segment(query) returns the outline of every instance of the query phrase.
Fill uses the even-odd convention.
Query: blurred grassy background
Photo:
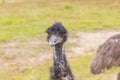
[[[68,29],[70,36],[70,38],[75,38],[77,33],[82,31],[83,32],[105,30],[120,30],[120,1],[118,0],[4,0],[4,3],[2,2],[3,0],[0,0],[0,43],[3,44],[7,42],[8,43],[15,40],[19,40],[22,42],[27,42],[29,39],[38,37],[37,38],[44,43],[40,45],[42,46],[37,48],[41,48],[41,53],[48,53],[52,54],[52,51],[48,44],[46,44],[46,38],[45,29],[53,24],[54,22],[61,21],[66,28]],[[26,70],[24,73],[18,72],[20,71],[16,68],[18,64],[9,65],[15,69],[11,70],[4,69],[3,68],[4,72],[0,72],[0,80],[48,80],[49,76],[49,67],[52,66],[52,58],[49,60],[43,61],[44,64],[38,64],[36,63],[34,67]],[[94,55],[88,55],[84,56],[79,56],[70,58],[68,57],[70,65],[72,69],[75,76],[76,80],[114,80],[113,77],[119,69],[115,68],[112,68],[111,70],[97,76],[92,75],[89,68],[91,60],[93,56]],[[70,46],[74,47],[76,44],[68,42],[66,46],[68,46],[65,48],[69,48],[69,46]],[[7,60],[6,59],[3,61],[8,61],[14,60],[14,56],[10,57],[8,57]],[[28,66],[32,66],[32,64],[28,63],[26,63],[22,65]],[[33,52],[30,53],[31,56],[35,56],[37,54]],[[0,52],[2,57],[3,53],[5,52]],[[20,46],[24,48],[26,47],[23,45]],[[30,46],[31,45],[26,45],[26,46]],[[69,50],[66,51],[69,52]],[[90,52],[93,53],[95,52]]]
[[[102,1],[94,0],[74,0],[76,1],[70,0],[63,0],[65,1],[59,0],[49,0],[51,1],[43,0],[20,0],[22,1],[16,0],[4,0],[4,4],[2,4],[2,0],[1,0],[0,11],[0,33],[1,31],[0,37],[0,41],[4,41],[17,36],[17,37],[25,35],[26,36],[37,36],[35,35],[43,36],[46,28],[52,24],[57,21],[61,21],[66,26],[70,33],[73,32],[78,33],[76,32],[83,31],[99,30],[106,29],[119,29],[120,21],[120,16],[119,12],[120,12],[119,0],[100,0]]]

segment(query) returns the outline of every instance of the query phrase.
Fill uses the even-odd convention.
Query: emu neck
[[[61,64],[67,63],[66,62],[65,54],[64,51],[65,53],[64,49],[64,45],[62,44],[58,44],[60,45],[56,45],[54,51],[54,64],[60,63]]]

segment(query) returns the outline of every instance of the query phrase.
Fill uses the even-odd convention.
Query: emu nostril
[[[55,40],[54,43],[56,42]]]
[[[55,43],[57,40],[54,41],[54,42]]]

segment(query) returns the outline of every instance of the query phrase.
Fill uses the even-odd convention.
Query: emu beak
[[[52,47],[55,46],[51,44],[50,46]]]
[[[51,47],[55,46],[55,44],[51,42],[49,42]]]

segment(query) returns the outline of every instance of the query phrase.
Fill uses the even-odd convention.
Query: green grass
[[[70,64],[70,66],[75,77],[75,80],[114,80],[115,76],[115,74],[116,76],[118,72],[115,71],[119,71],[120,69],[113,67],[112,69],[108,70],[105,71],[105,72],[98,75],[92,75],[92,73],[90,71],[90,65],[92,57],[93,56],[78,56],[80,57],[76,57],[71,59],[69,58],[68,60]],[[18,65],[12,65],[12,67],[16,67],[16,69],[9,71],[11,70],[7,71],[9,70],[4,70],[4,72],[0,72],[0,77],[2,77],[2,79],[0,79],[1,80],[48,80],[50,76],[49,68],[52,66],[52,61],[51,63],[52,59],[51,61],[46,61],[46,63],[42,65],[36,65],[35,67],[28,69],[26,69],[24,73],[22,73],[18,70],[16,66]],[[31,66],[33,64],[29,64],[28,62],[27,66]],[[7,72],[7,76],[6,74]]]
[[[0,41],[5,41],[17,36],[17,37],[24,36],[29,36],[29,37],[38,35],[40,36],[44,36],[45,29],[53,24],[54,22],[61,21],[69,31],[71,33],[76,33],[80,31],[90,31],[108,29],[120,29],[119,27],[120,25],[120,13],[119,15],[120,10],[120,6],[114,5],[115,3],[116,2],[111,0],[111,4],[108,0],[108,4],[106,0],[105,2],[107,3],[98,3],[98,1],[94,0],[93,0],[90,2],[80,0],[73,1],[65,0],[64,2],[59,0],[48,1],[44,0],[29,0],[31,1],[25,0],[16,2],[14,2],[18,0],[13,0],[13,2],[12,3],[8,3],[10,2],[6,0],[6,2],[5,4],[1,4],[0,9],[0,33],[1,31],[0,37]]]

